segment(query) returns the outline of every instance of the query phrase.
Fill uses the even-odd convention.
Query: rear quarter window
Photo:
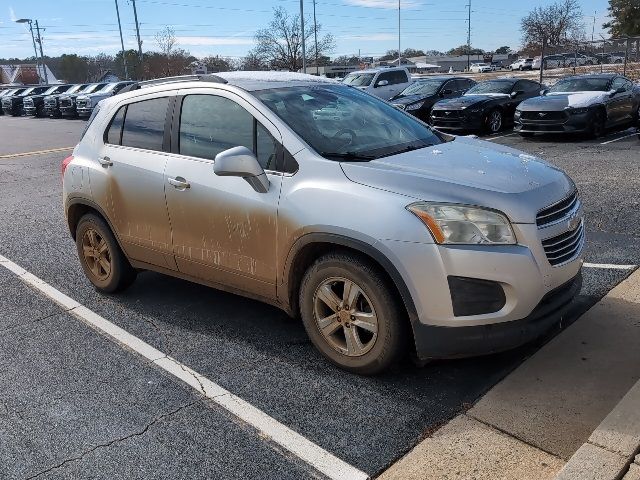
[[[164,129],[168,106],[169,97],[162,97],[128,104],[124,120],[124,124],[122,130],[121,145],[155,151],[162,151],[164,134]]]

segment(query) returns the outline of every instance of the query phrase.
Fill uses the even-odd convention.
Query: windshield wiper
[[[354,152],[320,152],[321,155],[325,157],[331,157],[339,159],[355,161],[367,161],[374,160],[377,158],[376,156],[361,154]]]

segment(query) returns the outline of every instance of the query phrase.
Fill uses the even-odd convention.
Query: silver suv
[[[329,80],[298,74],[238,72],[191,79],[172,79],[135,85],[136,89],[105,100],[95,109],[82,139],[62,165],[65,213],[83,268],[90,282],[101,292],[112,293],[128,287],[142,270],[152,270],[261,300],[301,318],[312,342],[327,359],[343,368],[361,374],[377,374],[407,352],[422,360],[484,354],[509,349],[539,336],[559,322],[580,287],[584,231],[582,207],[573,182],[565,173],[541,160],[506,147],[467,137],[447,136],[433,130],[414,117],[366,93]]]

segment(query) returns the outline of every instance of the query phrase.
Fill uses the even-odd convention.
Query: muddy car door
[[[188,275],[263,297],[275,297],[276,279],[276,256],[277,208],[282,176],[275,171],[275,160],[280,142],[280,133],[251,104],[235,94],[223,91],[213,95],[210,90],[189,89],[178,97],[172,135],[172,151],[165,173],[166,200],[172,228],[173,251],[179,270]],[[267,192],[256,191],[245,179],[235,176],[219,176],[214,173],[214,160],[217,154],[240,145],[255,153],[270,182]]]

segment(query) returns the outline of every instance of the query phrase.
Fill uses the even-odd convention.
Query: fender
[[[314,243],[327,243],[346,247],[362,253],[374,259],[385,271],[394,283],[400,294],[412,325],[419,321],[416,308],[406,283],[392,262],[381,252],[371,244],[343,235],[331,233],[314,232],[305,234],[296,240],[290,249],[284,265],[282,281],[278,283],[277,294],[282,304],[287,306],[289,311],[293,310],[290,300],[290,284],[293,272],[292,268],[299,252],[305,247]]]
[[[75,241],[75,233],[68,214],[70,207],[74,205],[83,205],[91,208],[97,211],[107,223],[120,248],[124,251],[123,246],[118,236],[117,232],[107,214],[100,206],[91,200],[83,197],[73,197],[68,200],[65,209],[65,214],[70,234]]]

